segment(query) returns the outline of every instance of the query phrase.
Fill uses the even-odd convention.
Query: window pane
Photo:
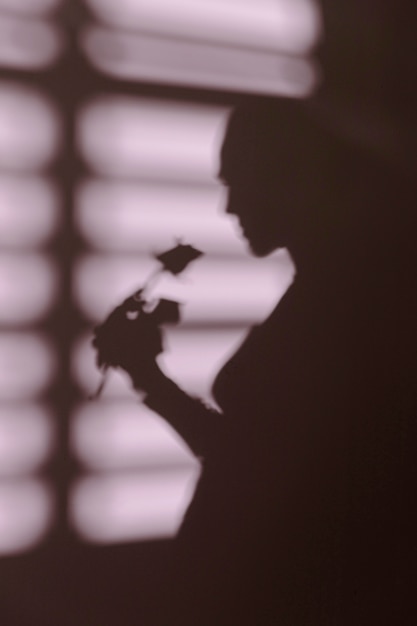
[[[31,176],[12,176],[0,175],[0,244],[3,248],[31,248],[40,246],[46,243],[56,231],[61,217],[58,194],[57,190],[48,179]]]
[[[53,429],[51,416],[48,410],[41,406],[33,404],[22,405],[18,404],[1,404],[0,409],[0,475],[13,475],[34,472],[45,461],[51,452],[53,441]]]
[[[103,175],[125,178],[151,178],[177,180],[185,180],[189,184],[194,180],[206,182],[218,177],[218,158],[226,117],[224,108],[200,105],[180,104],[155,100],[114,96],[101,99],[87,106],[81,111],[78,122],[78,144],[82,155],[92,169]]]
[[[21,552],[29,549],[37,544],[45,534],[49,528],[52,520],[53,510],[52,498],[49,489],[41,481],[33,479],[17,480],[0,482],[0,555],[8,555]]]
[[[91,246],[110,252],[138,252],[138,250],[149,252],[161,251],[173,247],[180,238],[207,253],[220,254],[227,256],[243,254],[247,250],[231,220],[224,212],[226,192],[223,186],[214,182],[203,185],[169,184],[162,182],[147,183],[143,182],[128,183],[97,180],[93,179],[81,185],[76,196],[75,223],[83,237]]]
[[[37,15],[46,13],[57,7],[61,2],[61,0],[0,0],[0,10],[4,10],[9,12],[13,12],[24,15]]]
[[[266,48],[299,54],[309,49],[317,39],[320,29],[320,18],[316,3],[311,0],[237,0],[140,0],[120,0],[116,3],[112,0],[86,0],[98,17],[119,28],[132,29],[182,38],[196,38],[230,45],[257,48]]]
[[[59,141],[59,123],[55,112],[49,102],[41,95],[34,90],[24,87],[19,84],[0,82],[0,169],[23,171],[36,170],[47,166],[57,152]]]
[[[152,292],[152,296],[157,297],[165,296],[185,304],[181,306],[182,321],[187,324],[246,324],[251,325],[263,321],[272,310],[291,282],[294,269],[286,251],[280,251],[266,259],[240,258],[203,257],[189,267],[180,278],[164,275]],[[76,302],[80,309],[86,316],[95,321],[102,321],[112,308],[139,289],[158,265],[150,256],[106,255],[91,254],[78,261],[74,274],[74,293]],[[250,291],[246,288],[249,283],[252,287]]]
[[[1,332],[0,337],[0,400],[14,400],[20,401],[25,398],[30,398],[43,392],[51,382],[56,372],[56,363],[55,356],[49,343],[40,335],[32,333]]]
[[[9,16],[0,15],[0,66],[25,70],[37,70],[46,68],[56,60],[62,48],[62,38],[56,26],[45,21],[37,20],[22,20]]]
[[[0,324],[6,324],[12,326],[23,324],[35,323],[44,317],[51,308],[57,295],[58,281],[58,275],[57,268],[53,263],[52,259],[45,255],[17,253],[11,254],[0,254]]]
[[[99,475],[81,479],[71,495],[71,511],[73,523],[81,536],[90,541],[101,543],[108,543],[173,537],[177,534],[194,492],[200,474],[199,467],[191,467],[163,470],[147,473],[108,475]]]
[[[84,50],[92,65],[101,71],[116,77],[133,81],[142,81],[158,84],[178,85],[200,88],[303,98],[311,94],[317,84],[317,77],[314,65],[307,59],[296,56],[280,55],[280,53],[248,48],[239,48],[196,40],[181,40],[140,33],[136,34],[108,30],[94,26],[86,29],[82,42]]]
[[[137,401],[127,402],[109,402],[101,401],[82,405],[73,416],[71,437],[72,447],[75,453],[87,467],[103,470],[137,468],[147,471],[151,468],[195,464],[196,460],[184,445],[178,436],[168,424],[144,405],[140,405]]]

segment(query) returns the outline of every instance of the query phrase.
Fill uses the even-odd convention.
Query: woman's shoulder
[[[248,398],[254,389],[258,387],[259,379],[266,380],[266,369],[275,370],[275,360],[279,357],[283,358],[286,353],[285,344],[290,343],[291,327],[298,333],[299,322],[297,313],[299,297],[297,293],[299,288],[293,283],[267,318],[263,323],[252,327],[245,340],[240,347],[218,373],[213,386],[213,395],[219,405],[224,410],[228,411],[230,403],[234,406],[239,403],[238,399]],[[257,401],[262,402],[261,397]]]

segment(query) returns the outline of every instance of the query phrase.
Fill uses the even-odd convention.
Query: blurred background
[[[222,137],[231,108],[245,98],[309,98],[314,95],[318,113],[344,137],[391,160],[399,168],[412,169],[415,138],[414,7],[410,4],[341,0],[118,0],[0,0],[0,556],[13,584],[30,561],[41,567],[46,551],[68,551],[81,544],[108,545],[175,538],[197,482],[201,466],[177,435],[131,391],[127,379],[114,371],[99,401],[88,401],[100,379],[90,342],[92,330],[119,302],[139,288],[157,266],[155,255],[183,241],[205,252],[182,276],[161,279],[154,295],[176,298],[182,303],[180,325],[166,328],[161,366],[185,391],[212,403],[210,389],[216,373],[244,339],[249,329],[265,320],[293,279],[294,267],[286,249],[260,260],[252,257],[233,222],[223,212],[227,193],[217,178]]]

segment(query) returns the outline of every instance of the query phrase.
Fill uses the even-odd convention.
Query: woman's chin
[[[267,256],[279,247],[276,243],[269,242],[263,239],[247,238],[249,248],[251,252],[254,256],[261,257]]]

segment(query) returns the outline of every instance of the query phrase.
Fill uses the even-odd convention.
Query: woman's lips
[[[248,229],[247,225],[244,225],[240,223],[240,228],[242,235],[246,238],[248,238]]]

